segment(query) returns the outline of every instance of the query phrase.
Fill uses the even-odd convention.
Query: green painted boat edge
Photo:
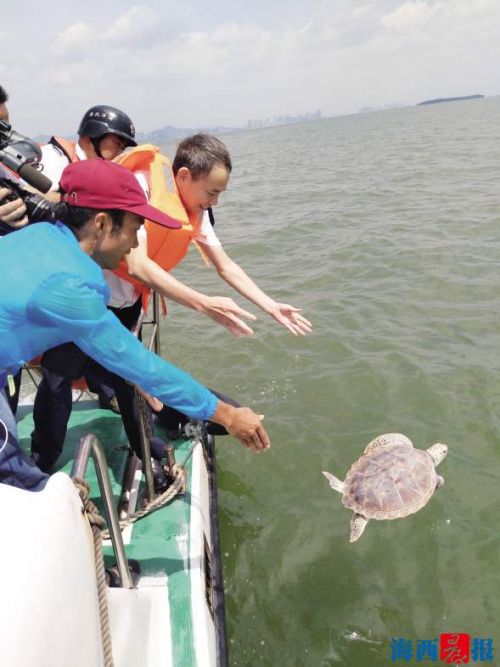
[[[190,453],[194,444],[190,439],[174,441],[177,461],[182,464],[186,458],[187,486],[185,495],[176,497],[173,502],[142,519],[133,526],[130,544],[125,545],[127,558],[137,560],[141,567],[141,577],[167,576],[172,628],[172,662],[177,667],[186,667],[196,664],[191,608],[190,545],[191,504],[190,499],[192,474]],[[129,450],[120,417],[106,410],[100,409],[96,401],[83,400],[74,403],[64,450],[53,472],[57,470],[70,474],[76,447],[80,438],[87,433],[94,433],[103,445],[106,454],[114,498],[118,501]],[[210,486],[210,518],[212,537],[212,551],[214,562],[214,610],[217,621],[216,625],[217,665],[224,667],[227,663],[227,645],[226,641],[222,576],[218,530],[215,479],[215,449],[212,441],[207,463]],[[18,424],[19,440],[25,452],[29,454],[31,433],[33,425],[30,405],[19,405]],[[90,496],[103,513],[94,466],[90,461],[85,478],[90,487]],[[114,556],[111,546],[104,546],[105,563],[107,567],[114,565]],[[141,483],[139,497],[143,496],[144,484]],[[185,553],[179,547],[184,543]]]

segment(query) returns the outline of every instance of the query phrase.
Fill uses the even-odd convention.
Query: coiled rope
[[[119,522],[120,529],[123,529],[141,519],[171,502],[185,488],[186,478],[184,467],[192,455],[195,447],[200,441],[194,441],[182,464],[174,464],[172,472],[175,481],[164,492],[147,503],[142,509],[123,520]],[[102,539],[110,539],[109,529],[101,530],[101,535]]]
[[[105,524],[105,520],[99,513],[98,509],[89,498],[89,486],[87,482],[79,478],[74,478],[73,481],[81,499],[83,506],[83,511],[86,515],[92,531],[94,546],[94,554],[96,570],[96,577],[103,649],[105,667],[113,667],[112,646],[107,598],[107,591],[102,544],[101,530]]]

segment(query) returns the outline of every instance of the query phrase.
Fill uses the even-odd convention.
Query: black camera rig
[[[48,191],[53,183],[40,172],[40,163],[42,156],[41,150],[37,143],[26,137],[12,130],[11,125],[0,119],[0,162],[25,181],[29,185],[44,193]],[[2,199],[0,204],[20,198],[22,199],[26,207],[29,222],[52,221],[53,217],[52,205],[44,197],[25,188],[8,175],[4,178],[0,178],[0,187],[6,187],[12,192]],[[0,221],[0,235],[13,231],[12,227]]]
[[[11,126],[6,122],[0,119],[0,160],[4,165],[24,179],[27,183],[41,192],[46,193],[50,188],[52,184],[50,180],[41,173],[40,161],[42,157],[42,153],[38,144],[30,139],[12,130]]]

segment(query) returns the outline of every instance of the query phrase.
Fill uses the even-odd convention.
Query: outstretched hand
[[[254,315],[240,307],[230,297],[209,297],[204,308],[204,312],[215,321],[223,326],[236,336],[245,336],[252,335],[253,331],[241,318],[253,321],[257,319]]]
[[[234,407],[219,400],[216,411],[210,420],[225,427],[229,434],[238,439],[246,447],[257,453],[270,448],[270,439],[266,431],[262,425],[263,415],[259,415],[249,408],[245,407]]]
[[[280,303],[275,302],[273,306],[268,312],[275,320],[289,330],[293,335],[306,335],[312,332],[312,323],[301,315],[301,309],[292,306],[288,304]]]
[[[243,445],[257,453],[270,447],[270,440],[266,431],[262,425],[263,415],[258,415],[249,408],[241,407],[235,409],[235,413],[232,424],[227,428],[228,432],[239,440]]]

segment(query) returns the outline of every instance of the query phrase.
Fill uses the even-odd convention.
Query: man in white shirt
[[[48,143],[42,147],[42,160],[43,174],[53,182],[48,198],[53,201],[60,200],[57,192],[61,175],[65,167],[70,163],[90,159],[101,158],[107,160],[112,160],[120,154],[125,148],[137,145],[135,139],[135,129],[132,121],[126,113],[115,107],[108,105],[95,105],[88,109],[83,116],[77,131],[78,138],[76,142],[56,136],[52,136]],[[86,373],[86,379],[90,389],[98,395],[101,407],[108,408],[116,412],[120,412],[113,388],[106,382],[105,378],[95,373],[93,365],[89,364]],[[54,391],[56,391],[57,383],[54,377]]]
[[[87,159],[101,158],[107,160],[112,160],[116,157],[126,148],[130,146],[136,146],[134,125],[128,115],[119,109],[108,105],[95,105],[86,111],[81,121],[77,132],[79,141],[75,142],[54,136],[42,148],[42,158],[43,172],[52,182],[51,190],[56,191],[59,186],[59,180],[64,169],[69,163]]]

